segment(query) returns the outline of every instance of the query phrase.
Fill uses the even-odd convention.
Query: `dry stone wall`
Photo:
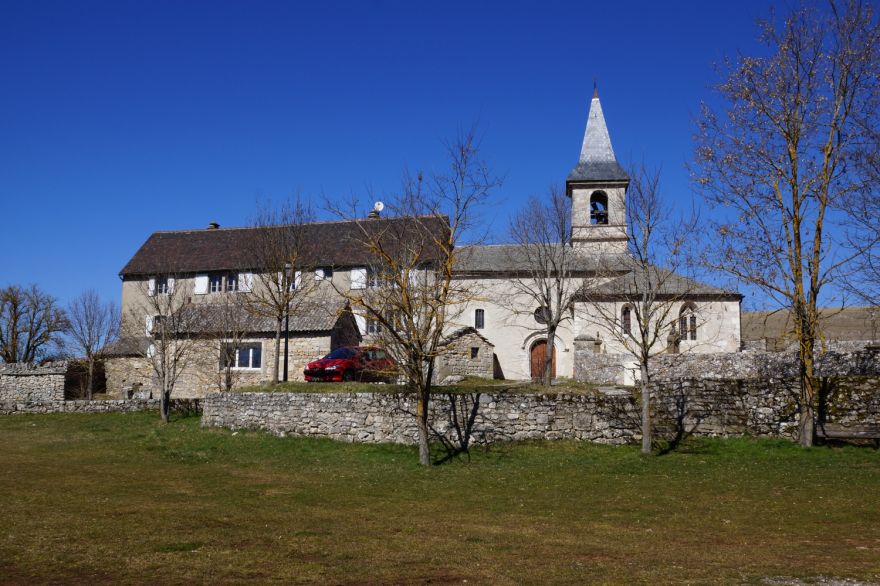
[[[796,352],[749,352],[723,353],[662,354],[652,359],[653,379],[658,380],[683,380],[698,379],[731,380],[782,379],[798,377],[798,364]],[[855,352],[829,351],[815,355],[815,365],[817,376],[826,377],[880,375],[880,348],[864,348]],[[593,353],[592,345],[575,343],[575,379],[600,384],[614,384],[622,381],[624,364],[633,362],[633,358],[626,355]]]
[[[432,400],[431,424],[435,434],[455,443],[460,429],[455,426],[473,416],[472,438],[478,442],[531,439],[573,439],[616,444],[640,439],[640,400],[635,390],[617,388],[581,394],[520,395],[509,393],[438,395]],[[204,398],[202,425],[263,430],[279,435],[320,436],[344,441],[414,443],[417,436],[414,418],[415,405],[410,398],[380,393],[339,394],[256,393],[219,393]],[[657,437],[672,441],[688,435],[707,436],[731,436],[744,435],[794,438],[798,415],[798,384],[797,379],[712,380],[707,378],[655,382],[652,391]],[[854,427],[877,424],[880,419],[880,376],[828,377],[823,391],[827,399],[820,415],[822,422]]]
[[[386,442],[411,444],[416,442],[415,403],[411,398],[381,393],[320,393],[311,394],[289,393],[217,393],[204,398],[202,425],[235,429],[254,429],[267,431],[277,435],[316,436],[351,442]],[[458,434],[451,413],[454,408],[459,415],[475,411],[474,426],[468,431],[475,442],[535,439],[574,439],[616,444],[630,442],[635,433],[630,421],[634,416],[634,403],[628,394],[548,395],[474,394],[441,395],[432,400],[430,420],[434,433],[456,442]]]
[[[65,381],[68,369],[68,362],[57,362],[41,366],[36,366],[29,364],[6,364],[0,365],[0,401],[15,401],[19,402],[40,401],[64,401]]]
[[[85,400],[59,401],[28,401],[0,400],[0,415],[32,413],[92,413],[158,411],[161,403],[158,399],[132,399],[130,400],[99,400],[89,401]],[[197,413],[201,410],[199,400],[184,399],[172,399],[171,404],[172,411],[189,413]]]

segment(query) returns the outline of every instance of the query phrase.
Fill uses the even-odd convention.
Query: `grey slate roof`
[[[253,245],[256,232],[267,233],[295,229],[290,226],[272,226],[155,232],[145,242],[119,273],[123,277],[140,275],[193,273],[208,271],[237,270],[260,270],[259,261]],[[364,245],[364,230],[380,239],[386,247],[391,249],[399,243],[425,242],[425,260],[437,254],[434,236],[443,234],[448,228],[448,219],[438,216],[421,216],[417,217],[395,217],[349,221],[311,223],[300,226],[305,244],[299,256],[304,266],[366,266],[374,259]]]
[[[289,322],[289,331],[293,333],[322,333],[332,331],[337,322],[346,310],[346,302],[341,299],[304,302],[292,311]],[[193,326],[188,333],[201,335],[220,334],[229,328],[224,327],[224,313],[228,309],[222,306],[211,304],[198,304],[191,306],[197,315],[192,321]],[[235,328],[248,334],[273,334],[276,330],[276,322],[274,318],[248,314],[243,307],[233,309],[239,312]],[[148,337],[124,337],[105,348],[106,356],[132,356],[143,355],[150,343]]]
[[[737,300],[742,298],[741,294],[716,287],[687,278],[660,267],[651,267],[646,271],[639,269],[608,281],[591,289],[580,296],[581,300],[601,298],[627,298],[635,296],[647,289],[655,289],[660,297],[684,296],[691,297],[709,297],[723,299]]]
[[[343,299],[302,302],[297,308],[292,308],[289,323],[289,331],[298,333],[309,332],[328,332],[332,330],[339,318],[345,311],[346,303]],[[241,309],[240,326],[245,331],[256,333],[274,333],[276,329],[276,320],[272,317],[252,315]],[[215,333],[222,330],[224,307],[216,305],[204,305],[199,308],[203,315],[203,319],[196,322],[201,324],[200,333]]]
[[[529,270],[528,256],[523,252],[521,245],[511,244],[499,244],[497,245],[478,245],[464,246],[458,251],[457,262],[454,270],[459,273],[515,273]],[[610,255],[598,256],[585,254],[573,258],[572,269],[576,272],[592,273],[598,271],[626,271],[629,266],[629,257],[625,255]]]
[[[597,92],[592,99],[581,152],[578,163],[570,173],[567,180],[572,181],[628,181],[629,177],[617,161],[611,143],[610,137]]]
[[[467,335],[475,335],[487,345],[491,347],[495,346],[475,328],[471,326],[466,326],[456,330],[444,338],[440,343],[441,346],[446,346]]]

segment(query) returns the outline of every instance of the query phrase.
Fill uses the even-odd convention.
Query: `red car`
[[[397,371],[395,362],[388,356],[384,349],[373,347],[340,347],[318,360],[308,363],[304,371],[304,377],[307,382],[347,381],[382,382],[393,382],[396,378]]]

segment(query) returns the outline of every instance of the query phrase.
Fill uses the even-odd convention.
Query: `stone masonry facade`
[[[29,364],[0,364],[0,401],[32,402],[63,401],[65,397],[65,381],[68,369],[68,362],[59,362],[40,366],[36,366]]]

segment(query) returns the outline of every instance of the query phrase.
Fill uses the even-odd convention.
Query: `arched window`
[[[632,309],[628,306],[624,306],[621,311],[621,329],[624,335],[631,335],[632,329]]]
[[[608,197],[603,191],[595,191],[590,198],[590,216],[591,224],[598,225],[608,225]]]
[[[687,303],[681,307],[679,318],[679,329],[682,340],[697,340],[697,322],[696,307],[691,303]]]

